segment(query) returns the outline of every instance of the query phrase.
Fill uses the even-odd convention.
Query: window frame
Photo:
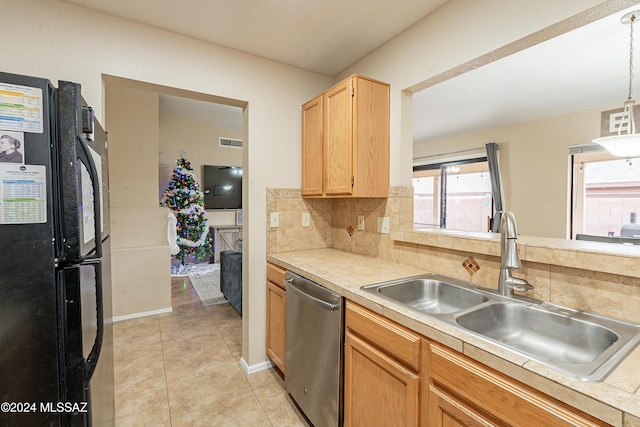
[[[583,146],[570,147],[569,158],[568,156],[570,181],[569,190],[569,210],[567,231],[568,239],[576,240],[576,234],[584,234],[585,220],[586,193],[584,164],[605,161],[611,161],[622,160],[623,158],[613,155],[601,147],[594,144],[590,144]],[[633,161],[634,159],[626,159]]]
[[[447,188],[446,179],[448,175],[447,169],[456,166],[462,166],[480,163],[488,163],[487,155],[465,159],[438,162],[413,166],[412,178],[421,177],[415,175],[421,172],[430,171],[439,171],[439,174],[425,174],[420,176],[434,176],[434,201],[437,200],[438,204],[434,203],[434,218],[437,211],[438,227],[442,229],[446,229],[447,210]],[[494,209],[495,203],[493,199],[493,195],[491,195],[491,212],[494,213]],[[469,173],[474,171],[469,171],[465,172],[461,170],[462,173]]]

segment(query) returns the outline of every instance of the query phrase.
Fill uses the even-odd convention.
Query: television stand
[[[220,252],[226,250],[241,251],[241,247],[237,244],[242,238],[242,225],[217,225],[209,227],[209,232],[211,236],[211,240],[213,255],[210,260],[210,263],[220,262]]]

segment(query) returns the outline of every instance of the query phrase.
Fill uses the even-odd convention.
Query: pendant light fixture
[[[623,114],[618,124],[618,130],[616,135],[598,138],[592,141],[602,146],[612,154],[619,157],[633,157],[640,156],[640,134],[636,134],[634,114],[634,108],[635,102],[632,97],[633,85],[633,80],[634,22],[640,15],[640,9],[626,14],[621,19],[621,23],[630,26],[629,80],[628,97],[624,104]],[[624,125],[627,125],[625,130]]]

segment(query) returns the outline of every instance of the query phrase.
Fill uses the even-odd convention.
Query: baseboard
[[[271,368],[273,365],[270,361],[266,361],[261,363],[250,366],[245,362],[244,358],[240,358],[240,364],[245,373],[249,375],[258,372]]]
[[[142,312],[127,315],[119,316],[113,316],[113,323],[121,321],[149,316],[167,313],[173,312],[172,307],[157,310]]]

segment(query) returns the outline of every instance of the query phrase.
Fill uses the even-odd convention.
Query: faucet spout
[[[521,262],[517,250],[517,228],[514,214],[510,211],[504,211],[501,216],[500,224],[501,240],[501,267],[504,268],[517,269],[521,268]]]
[[[517,229],[515,215],[510,211],[503,211],[501,217],[500,225],[501,239],[501,269],[499,279],[499,291],[501,295],[512,297],[514,290],[521,291],[527,291],[534,288],[525,279],[516,278],[511,276],[511,269],[521,269],[521,261],[518,254],[517,245]]]

